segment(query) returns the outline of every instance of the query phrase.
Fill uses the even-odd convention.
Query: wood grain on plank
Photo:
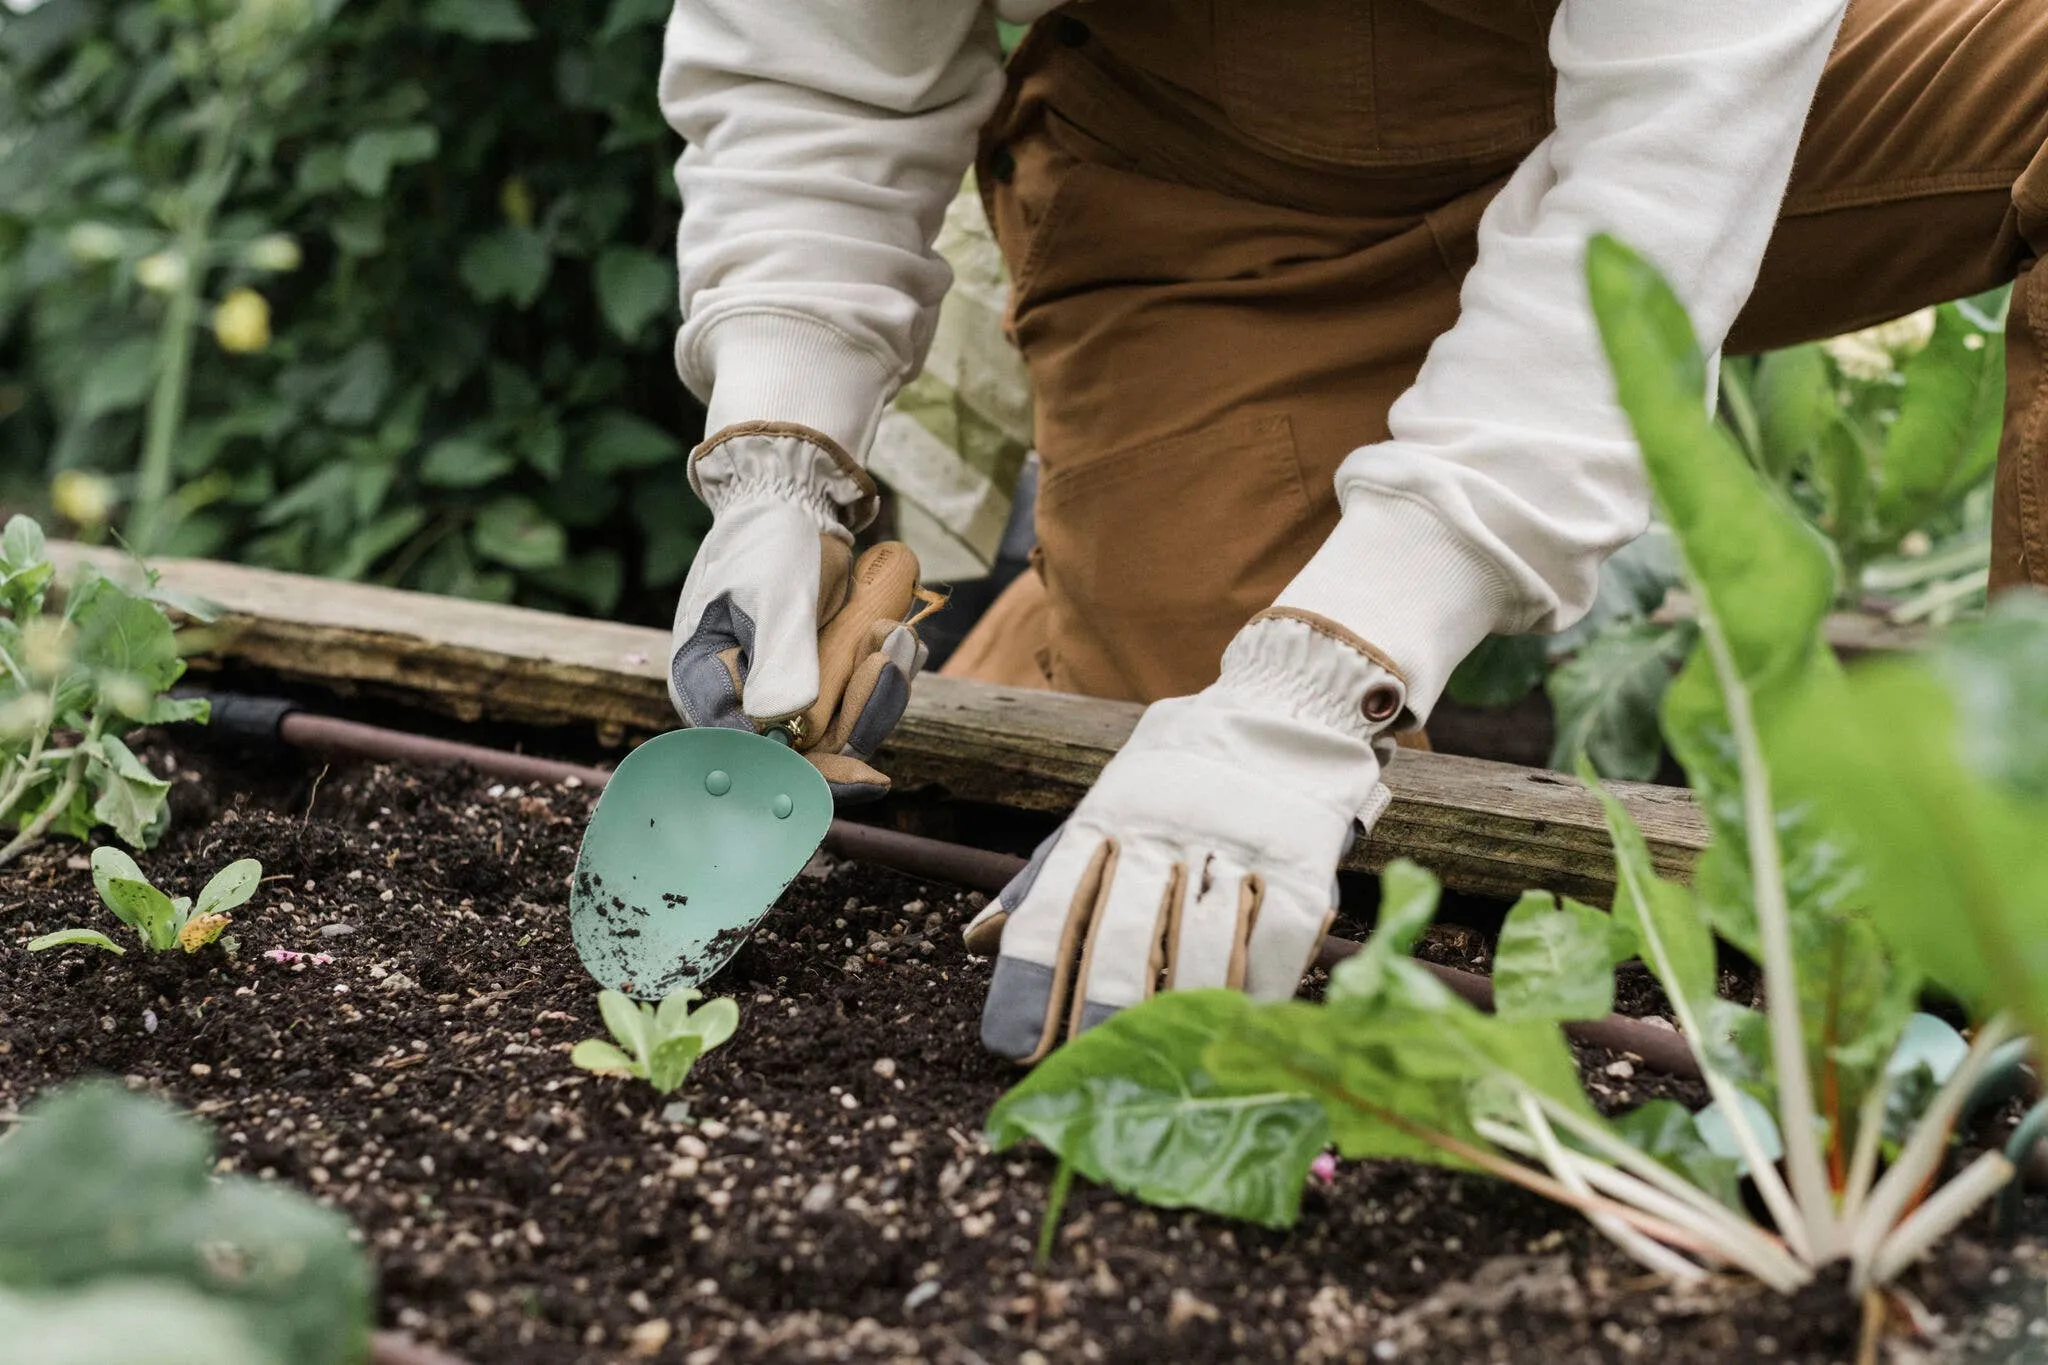
[[[334,688],[388,696],[467,719],[486,718],[537,724],[595,723],[614,736],[645,735],[673,726],[663,675],[668,638],[664,631],[205,561],[158,562],[164,584],[218,603],[220,620],[192,630],[196,664],[230,663]],[[1613,895],[1613,866],[1599,803],[1573,779],[1548,771],[1429,753],[1403,752],[1387,773],[1395,801],[1370,840],[1354,848],[1346,866],[1375,871],[1394,858],[1413,857],[1457,890],[1503,897],[1537,886],[1604,903]],[[930,786],[962,799],[1057,814],[1071,809],[1135,725],[1140,706],[931,676],[919,680],[906,716],[877,761],[905,787]],[[1641,824],[1660,872],[1684,878],[1706,840],[1705,825],[1689,792],[1656,786],[1614,784]],[[57,551],[64,560],[90,559],[121,573],[121,556],[66,545]]]

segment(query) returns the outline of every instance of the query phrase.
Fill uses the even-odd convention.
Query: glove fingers
[[[877,622],[900,623],[915,599],[919,569],[916,554],[900,542],[889,542],[869,548],[853,567],[850,592],[840,609],[818,628],[815,641],[815,669],[819,689],[807,703],[806,728],[813,735],[826,733],[832,726],[844,694],[860,662],[871,653],[871,630]]]
[[[1207,854],[1184,878],[1183,893],[1169,928],[1166,989],[1240,988],[1244,985],[1249,934],[1259,909],[1259,884],[1241,863],[1218,854]]]
[[[1117,855],[1116,844],[1087,831],[1079,837],[1063,838],[1053,846],[1036,881],[1002,927],[1001,951],[992,977],[982,1023],[982,1042],[990,1051],[1027,1063],[1035,1062],[1052,1049],[1063,1021],[1084,931],[1092,920],[1099,896],[1113,879]]]
[[[1122,1009],[1138,1004],[1154,993],[1166,960],[1165,934],[1170,913],[1181,892],[1183,869],[1177,861],[1151,840],[1123,843],[1105,894],[1098,896],[1086,937],[1080,969],[1081,988],[1076,992],[1069,1022],[1069,1036],[1077,1036]]]
[[[803,755],[825,779],[836,805],[843,806],[865,804],[886,796],[892,787],[888,777],[855,756],[818,750]]]
[[[1294,996],[1336,914],[1334,891],[1318,891],[1292,880],[1284,884],[1267,882],[1261,888],[1259,908],[1249,934],[1244,990],[1258,999],[1285,999]]]
[[[1023,902],[1037,881],[1065,829],[1063,825],[1040,843],[1024,867],[970,923],[964,932],[964,941],[969,952],[978,956],[995,956],[1000,949],[1003,929],[1009,917]]]
[[[849,754],[865,760],[874,754],[907,710],[911,687],[907,677],[890,658],[877,652],[864,660],[849,683],[839,711],[826,735],[818,742],[817,749]]]

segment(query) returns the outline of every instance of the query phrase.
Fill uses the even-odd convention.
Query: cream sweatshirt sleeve
[[[1353,453],[1337,475],[1343,512],[1338,529],[1278,602],[1337,619],[1402,665],[1413,709],[1426,716],[1456,664],[1489,633],[1565,629],[1591,606],[1602,560],[1647,527],[1650,493],[1592,319],[1583,270],[1587,240],[1608,231],[1645,253],[1671,278],[1708,348],[1718,350],[1752,289],[1788,183],[1799,139],[1847,0],[1564,0],[1550,42],[1559,77],[1556,132],[1523,164],[1481,223],[1478,261],[1463,287],[1460,321],[1433,346],[1416,384],[1391,411],[1391,440]]]
[[[684,206],[677,248],[684,319],[675,350],[683,381],[709,406],[709,431],[742,421],[796,422],[824,432],[863,463],[883,406],[921,365],[951,273],[930,246],[972,158],[978,131],[1003,89],[995,12],[986,0],[677,0],[667,28],[660,91],[663,113],[688,144],[675,172]]]

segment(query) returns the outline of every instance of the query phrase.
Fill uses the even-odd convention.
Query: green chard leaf
[[[1170,992],[1120,1013],[1056,1051],[999,1101],[988,1120],[989,1142],[999,1152],[1033,1137],[1089,1178],[1158,1206],[1196,1208],[1273,1227],[1289,1226],[1296,1220],[1310,1164],[1329,1139],[1322,1107],[1293,1086],[1235,1086],[1219,1080],[1203,1065],[1204,1050],[1241,1028],[1258,1007],[1235,991]]]
[[[1500,935],[1494,961],[1495,1008],[1504,1017],[1559,1021],[1599,1019],[1613,1012],[1614,1000],[1614,965],[1629,954],[1631,935],[1605,912],[1547,892],[1527,892],[1509,914]]]

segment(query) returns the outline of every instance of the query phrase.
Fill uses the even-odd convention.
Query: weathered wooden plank
[[[536,724],[594,723],[619,739],[672,726],[663,677],[666,632],[204,561],[163,561],[156,566],[167,585],[214,600],[224,611],[217,624],[195,629],[196,665],[236,664],[327,687],[388,695],[468,719],[489,718]],[[1539,886],[1603,902],[1611,896],[1613,871],[1600,805],[1572,779],[1542,770],[1437,754],[1404,752],[1388,771],[1394,802],[1371,840],[1354,850],[1347,866],[1374,871],[1395,857],[1411,857],[1433,869],[1454,889],[1502,897]],[[1134,705],[927,676],[918,683],[908,714],[878,761],[905,786],[929,786],[963,799],[1056,814],[1070,810],[1129,733],[1141,709]],[[1676,789],[1617,783],[1643,828],[1660,871],[1682,878],[1705,843],[1705,826],[1689,793]],[[118,556],[61,546],[60,555],[117,565]]]

